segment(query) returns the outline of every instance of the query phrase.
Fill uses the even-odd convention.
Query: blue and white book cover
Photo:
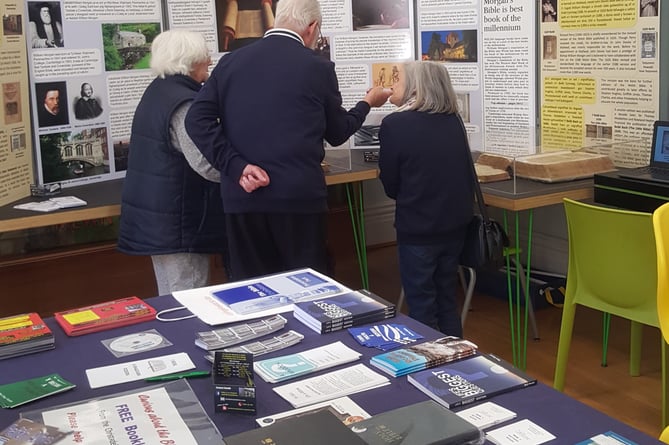
[[[395,306],[368,292],[355,291],[310,301],[296,303],[294,310],[298,311],[320,323],[325,324],[353,319],[375,314],[394,313]]]
[[[478,355],[414,373],[408,376],[408,381],[433,399],[447,408],[451,408],[490,397],[494,395],[535,384],[537,380],[530,377],[510,364],[492,355]]]

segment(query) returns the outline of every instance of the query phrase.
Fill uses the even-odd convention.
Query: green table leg
[[[515,265],[522,265],[520,256],[522,249],[520,245],[520,212],[514,212],[514,240],[513,245],[505,251],[507,279],[507,291],[509,303],[509,309],[513,364],[520,369],[526,369],[527,363],[527,339],[530,304],[525,300],[524,311],[521,310],[521,298],[530,298],[523,293],[523,287],[521,283],[520,268],[516,266],[515,283],[515,293],[512,285],[511,270],[511,256],[513,255]],[[525,283],[530,283],[530,274],[533,215],[534,210],[530,209],[528,219],[528,237],[526,250],[527,254],[525,273]],[[507,213],[504,209],[503,222],[505,229],[509,234]]]
[[[369,289],[369,284],[365,233],[364,212],[363,189],[361,182],[355,182],[353,183],[346,183],[346,191],[349,210],[351,220],[356,253],[360,270],[362,286],[365,289]]]

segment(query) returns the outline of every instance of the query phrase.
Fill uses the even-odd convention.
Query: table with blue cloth
[[[75,389],[58,394],[12,409],[0,409],[0,431],[18,419],[20,412],[42,410],[50,407],[149,386],[151,383],[140,381],[121,384],[91,390],[85,374],[86,369],[186,351],[198,369],[211,369],[211,364],[204,359],[205,351],[194,345],[196,332],[214,329],[196,318],[170,322],[152,321],[76,337],[67,337],[53,318],[46,318],[46,322],[55,335],[56,349],[0,361],[0,385],[55,373],[59,373],[65,379],[77,385]],[[497,396],[490,400],[517,413],[516,421],[527,418],[558,437],[550,443],[574,444],[606,431],[613,431],[639,444],[661,444],[658,440],[647,435],[543,384],[533,386]],[[211,378],[198,378],[188,380],[207,414],[214,422],[224,437],[257,427],[256,418],[294,409],[291,405],[271,390],[274,386],[256,376],[257,411],[255,415],[231,413],[215,413],[213,384]],[[372,415],[424,400],[428,397],[408,383],[406,377],[390,378],[391,385],[351,395],[351,399]],[[309,349],[339,340],[362,354],[361,362],[368,365],[370,357],[382,351],[362,346],[345,330],[322,335],[317,334],[295,319],[290,312],[283,315],[289,320],[283,331],[291,329],[304,334],[304,340],[296,345],[261,357],[263,359]],[[150,329],[155,329],[173,345],[121,358],[115,358],[100,341]],[[429,340],[441,337],[440,333],[401,314],[394,318],[385,321],[404,324]],[[145,300],[158,311],[179,306],[172,296],[161,296]]]

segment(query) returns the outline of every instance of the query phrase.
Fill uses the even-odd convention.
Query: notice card
[[[151,377],[159,376],[192,369],[196,368],[187,353],[178,353],[138,361],[128,362],[102,367],[87,369],[86,374],[91,388],[98,388],[111,385],[145,379]]]

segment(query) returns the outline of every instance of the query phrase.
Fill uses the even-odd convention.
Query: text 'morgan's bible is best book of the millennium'
[[[529,376],[509,363],[491,354],[480,354],[409,375],[407,378],[409,382],[434,400],[447,408],[452,408],[489,398],[502,393],[536,384],[537,380]]]
[[[315,300],[295,303],[293,311],[295,318],[311,329],[321,334],[383,320],[394,317],[396,312],[395,305],[364,289]]]

